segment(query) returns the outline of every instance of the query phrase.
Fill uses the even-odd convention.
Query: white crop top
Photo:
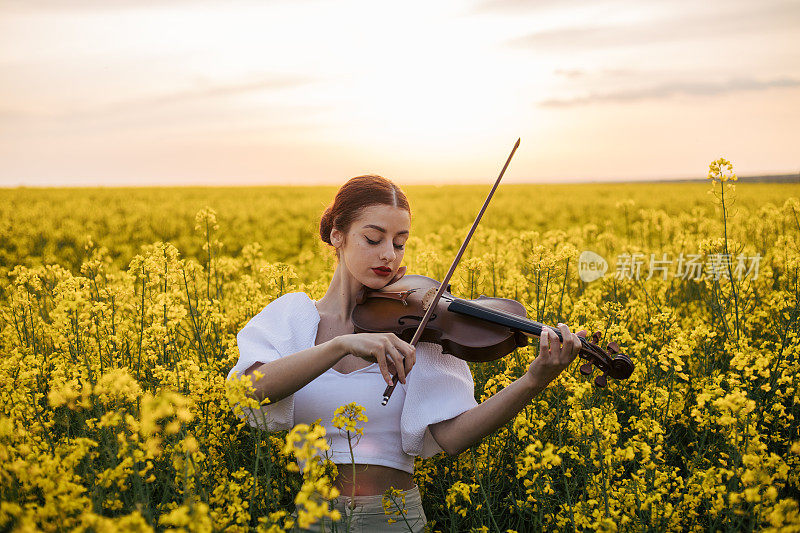
[[[248,423],[254,427],[263,427],[262,415],[267,422],[266,431],[290,430],[295,424],[308,423],[320,418],[331,447],[327,454],[335,464],[349,464],[351,460],[346,433],[332,425],[333,412],[339,407],[354,401],[364,407],[368,421],[357,424],[365,429],[357,444],[353,441],[354,463],[383,465],[413,473],[413,456],[430,457],[443,450],[431,435],[428,426],[454,417],[478,405],[474,397],[474,382],[467,362],[442,352],[440,345],[420,341],[417,346],[415,365],[403,384],[399,382],[386,406],[380,405],[386,384],[376,363],[348,374],[342,374],[331,368],[293,394],[248,414]],[[268,362],[314,346],[320,317],[314,302],[304,291],[286,294],[276,299],[250,320],[238,334],[239,360],[228,374],[227,379],[240,374],[257,362]]]
[[[351,436],[355,462],[359,464],[381,464],[413,473],[413,457],[403,451],[401,441],[400,420],[406,392],[398,385],[386,406],[380,406],[386,383],[376,362],[366,367],[345,375],[331,368],[295,393],[294,424],[311,423],[318,419],[325,428],[330,448],[327,453],[333,463],[340,464],[351,464],[351,458],[346,431],[333,426],[332,421],[335,409],[354,401],[363,406],[368,422],[358,421],[357,427],[363,427],[363,436]]]

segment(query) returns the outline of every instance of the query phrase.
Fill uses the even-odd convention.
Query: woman
[[[330,456],[339,469],[334,483],[341,495],[333,503],[350,522],[351,531],[422,531],[426,521],[418,488],[413,481],[413,461],[415,454],[427,458],[441,451],[456,456],[513,418],[577,356],[581,343],[565,324],[558,324],[565,342],[561,345],[552,331],[540,337],[540,352],[524,376],[479,405],[474,398],[474,383],[467,363],[443,352],[437,344],[419,342],[416,349],[392,333],[352,333],[351,313],[363,288],[379,289],[402,281],[404,246],[410,234],[410,207],[404,194],[394,183],[378,175],[356,176],[343,185],[320,221],[320,237],[335,249],[337,264],[330,286],[320,301],[313,301],[303,292],[285,294],[268,305],[236,335],[241,357],[227,377],[236,373],[250,376],[257,369],[264,377],[253,382],[255,399],[270,398],[271,403],[261,409],[268,430],[274,431],[321,419],[331,443]],[[369,419],[357,444],[350,449],[348,441],[331,422],[335,409],[352,401],[364,407]],[[407,512],[404,519],[384,514],[380,496],[391,486],[404,492]],[[400,382],[386,406],[381,406],[382,392],[396,373]],[[259,417],[251,416],[250,425],[259,425]],[[386,518],[398,520],[390,526]],[[357,467],[353,478],[353,461]]]

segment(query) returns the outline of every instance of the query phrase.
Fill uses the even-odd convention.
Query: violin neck
[[[561,338],[560,332],[556,329],[545,325],[535,321],[502,311],[495,310],[457,298],[453,298],[447,310],[460,314],[480,319],[516,330],[520,331],[530,337],[537,337],[541,335],[543,328],[547,328],[553,331]]]

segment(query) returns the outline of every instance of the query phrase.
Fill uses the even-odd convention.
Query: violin
[[[563,338],[559,329],[528,319],[524,304],[512,299],[481,295],[475,299],[463,299],[452,296],[449,283],[436,304],[418,340],[437,344],[442,347],[442,352],[470,362],[488,362],[496,360],[528,344],[528,337],[539,337],[545,328],[552,330],[563,343]],[[381,289],[367,289],[362,292],[351,316],[355,333],[391,332],[410,343],[441,284],[437,280],[421,275],[406,275],[394,283]],[[633,373],[634,366],[630,358],[621,352],[616,342],[608,342],[606,351],[600,347],[601,332],[597,331],[592,334],[592,341],[579,337],[582,345],[578,355],[587,361],[579,370],[584,375],[591,375],[595,366],[603,373],[594,379],[595,386],[606,387],[607,378],[626,379]]]
[[[558,329],[527,319],[526,309],[521,303],[511,299],[481,296],[473,300],[458,299],[451,294],[449,281],[495,191],[520,143],[518,139],[442,282],[420,275],[405,276],[388,286],[393,290],[364,288],[351,315],[355,333],[368,332],[392,332],[413,346],[421,340],[442,345],[442,351],[468,361],[485,362],[501,358],[515,349],[526,345],[530,336],[540,336],[545,327],[551,329],[561,341],[565,341]],[[606,351],[599,347],[601,332],[593,332],[592,343],[581,337],[580,356],[589,361],[580,368],[582,374],[591,376],[594,365],[603,372],[593,380],[596,386],[605,387],[608,375],[616,379],[626,379],[632,374],[634,367],[629,357],[621,353],[616,342],[609,342]],[[392,384],[386,387],[381,405],[386,405],[399,379],[395,373]]]

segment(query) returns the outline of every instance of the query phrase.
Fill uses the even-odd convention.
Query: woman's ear
[[[337,229],[332,229],[330,237],[331,243],[335,248],[339,248],[342,243],[343,236],[341,231]]]

